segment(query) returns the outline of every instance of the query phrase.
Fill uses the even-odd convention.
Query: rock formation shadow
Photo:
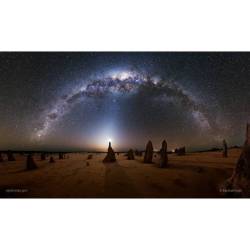
[[[122,166],[116,162],[114,163],[104,163],[105,171],[105,176],[104,193],[104,197],[111,198],[132,198],[141,197],[140,194],[133,183],[133,182],[128,176],[124,170]]]

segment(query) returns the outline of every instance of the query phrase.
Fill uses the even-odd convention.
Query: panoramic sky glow
[[[120,53],[88,53],[0,53],[0,115],[1,119],[0,130],[1,138],[0,149],[66,149],[73,150],[78,149],[103,150],[107,147],[108,141],[112,139],[112,145],[118,150],[124,150],[131,147],[143,149],[150,138],[156,148],[159,148],[162,140],[167,139],[169,149],[184,145],[191,150],[220,146],[224,137],[231,145],[243,143],[245,125],[249,118],[248,102],[250,95],[250,57],[248,53]]]

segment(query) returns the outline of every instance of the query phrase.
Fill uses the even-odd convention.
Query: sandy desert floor
[[[132,198],[136,197],[145,198],[158,198],[162,197],[181,198],[196,198],[223,197],[219,185],[231,176],[236,163],[241,151],[240,149],[230,149],[228,158],[223,158],[221,152],[190,153],[184,156],[169,155],[169,168],[162,169],[158,167],[159,156],[154,157],[154,164],[146,164],[142,163],[143,157],[138,157],[134,160],[127,160],[123,153],[118,155],[116,163],[102,163],[105,154],[93,154],[93,159],[87,160],[88,153],[70,153],[68,159],[59,160],[57,155],[54,156],[56,163],[49,163],[48,160],[44,161],[40,161],[40,155],[35,155],[34,158],[39,168],[31,171],[26,171],[26,156],[15,154],[16,161],[12,162],[5,161],[0,163],[0,197],[10,197],[27,198],[31,197],[44,198]]]

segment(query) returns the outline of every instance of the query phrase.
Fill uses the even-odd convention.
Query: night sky
[[[147,52],[133,53],[103,53],[99,52],[91,53],[66,52],[30,53],[11,53],[0,53],[0,150],[60,150],[105,150],[110,139],[114,150],[125,150],[131,147],[140,149],[144,148],[147,141],[151,139],[155,149],[159,149],[162,140],[166,139],[169,150],[182,146],[186,146],[188,150],[204,149],[214,147],[221,147],[224,137],[230,146],[243,144],[246,124],[250,119],[250,53],[179,53]]]

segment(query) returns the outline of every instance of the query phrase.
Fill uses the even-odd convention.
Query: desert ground
[[[242,149],[230,149],[227,158],[223,158],[221,152],[188,153],[183,156],[178,156],[174,154],[169,154],[169,168],[159,168],[159,155],[155,153],[152,164],[147,164],[143,163],[143,157],[135,156],[135,160],[127,160],[127,157],[123,154],[116,155],[117,161],[114,163],[102,163],[105,153],[91,153],[94,158],[87,160],[89,153],[71,153],[67,154],[66,159],[59,160],[58,155],[54,155],[55,163],[49,163],[48,158],[41,162],[40,155],[36,154],[33,157],[39,169],[26,171],[26,155],[15,154],[16,161],[8,162],[5,155],[4,162],[0,162],[0,197],[5,198],[137,198],[201,198],[224,197],[219,185],[232,175],[235,166]]]

